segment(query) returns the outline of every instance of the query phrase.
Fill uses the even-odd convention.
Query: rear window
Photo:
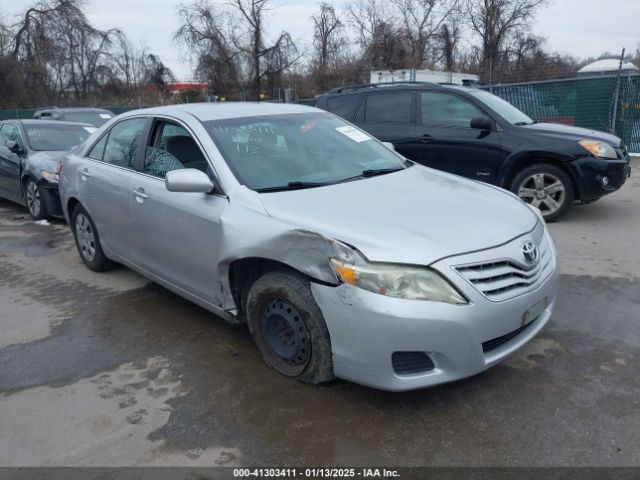
[[[362,95],[349,95],[345,96],[341,96],[330,98],[327,100],[328,111],[350,121],[352,119],[356,109],[361,99]]]
[[[44,125],[34,124],[24,126],[28,141],[32,149],[38,151],[67,151],[83,142],[95,129],[94,127],[59,124],[48,124]]]
[[[374,94],[368,96],[366,103],[365,122],[372,123],[405,124],[411,123],[412,102],[413,96],[411,92],[393,92],[395,93]]]

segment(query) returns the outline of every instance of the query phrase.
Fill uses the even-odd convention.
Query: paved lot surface
[[[342,381],[319,387],[301,385],[283,378],[264,366],[245,328],[231,325],[124,268],[105,274],[92,274],[81,265],[67,227],[59,221],[44,226],[31,222],[23,209],[0,200],[0,465],[159,465],[332,464],[556,466],[563,465],[640,465],[640,184],[640,165],[636,162],[633,176],[620,192],[587,206],[574,208],[569,217],[551,227],[562,257],[562,289],[556,315],[542,334],[511,360],[479,376],[440,387],[402,394],[379,392]]]

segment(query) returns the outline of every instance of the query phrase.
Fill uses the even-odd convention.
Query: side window
[[[445,94],[434,92],[421,92],[421,121],[423,125],[430,125],[460,127],[469,127],[472,118],[480,116],[485,116],[482,112],[469,102],[457,95]]]
[[[128,168],[134,168],[135,157],[137,150],[139,137],[143,132],[146,121],[146,118],[135,118],[120,122],[113,127],[110,132],[105,146],[102,161],[115,165]]]
[[[93,147],[89,152],[87,156],[89,158],[102,161],[104,153],[105,147],[109,134],[105,133],[100,139]]]
[[[343,96],[338,96],[327,99],[327,105],[328,111],[337,115],[349,121],[351,121],[361,99],[361,95],[347,95]]]
[[[0,134],[0,146],[6,147],[8,141],[14,141],[18,143],[22,147],[24,146],[22,139],[19,128],[15,124],[6,123],[2,127]]]
[[[395,93],[372,94],[367,97],[365,117],[365,122],[374,123],[405,124],[411,123],[412,101],[414,95],[410,92],[393,92]]]
[[[164,179],[168,171],[185,168],[195,168],[206,172],[208,164],[199,147],[189,132],[183,127],[174,123],[163,121],[157,121],[154,127],[150,142],[145,151],[144,173]]]

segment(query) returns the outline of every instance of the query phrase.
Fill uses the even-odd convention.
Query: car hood
[[[56,172],[58,161],[63,157],[66,152],[60,151],[37,151],[31,153],[28,158],[28,163],[27,168],[38,172],[42,170],[53,172]]]
[[[259,194],[267,214],[300,228],[316,232],[326,237],[338,240],[355,247],[370,260],[423,265],[428,265],[444,257],[495,247],[532,230],[538,221],[536,215],[522,202],[513,195],[495,187],[416,165],[403,171],[376,177],[324,187],[284,192]]]
[[[618,136],[595,130],[558,124],[544,123],[536,123],[529,125],[521,126],[533,133],[538,133],[544,135],[548,135],[563,139],[570,139],[578,141],[584,139],[592,139],[605,142],[614,147],[620,146],[621,140]]]

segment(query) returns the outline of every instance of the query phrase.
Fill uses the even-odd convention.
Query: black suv
[[[575,201],[589,203],[620,188],[630,174],[630,161],[628,153],[620,138],[606,133],[557,124],[537,123],[509,103],[486,91],[472,88],[424,83],[397,83],[342,87],[331,91],[318,99],[316,106],[345,118],[382,141],[392,143],[400,154],[420,164],[496,185],[512,191],[525,201],[539,208],[548,222],[561,218]]]

